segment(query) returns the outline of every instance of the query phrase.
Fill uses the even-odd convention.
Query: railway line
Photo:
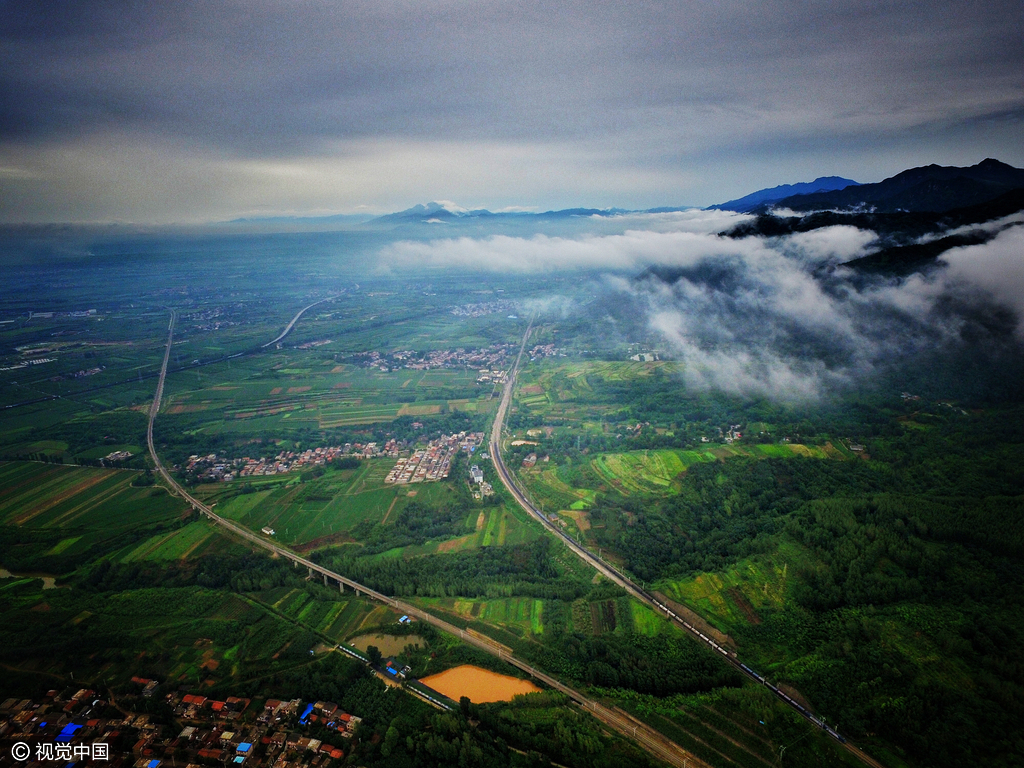
[[[174,479],[160,460],[153,438],[153,426],[160,408],[177,315],[172,309],[168,327],[167,345],[153,401],[150,408],[147,429],[147,446],[155,468],[172,493],[179,496],[211,521],[240,538],[308,570],[309,577],[318,574],[327,586],[333,580],[343,592],[346,586],[359,595],[364,595],[429,624],[509,663],[550,687],[564,694],[610,729],[633,740],[649,753],[668,764],[682,768],[713,768],[655,730],[616,707],[609,707],[590,698],[521,660],[496,643],[480,635],[470,633],[410,604],[376,591],[316,563],[215,513],[212,508],[191,494]],[[289,329],[301,317],[301,311],[289,325]]]
[[[566,533],[533,504],[503,461],[501,447],[503,425],[511,399],[524,350],[532,328],[532,321],[525,333],[515,362],[509,372],[491,431],[489,443],[489,454],[503,485],[524,510],[543,525],[546,530],[555,536],[575,554],[629,594],[649,606],[722,656],[724,660],[746,677],[768,688],[777,698],[830,736],[845,749],[871,768],[886,768],[882,764],[852,744],[835,729],[767,679],[737,659],[736,653],[723,646],[674,611],[646,589],[638,585]]]

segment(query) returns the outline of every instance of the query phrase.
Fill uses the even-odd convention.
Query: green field
[[[142,560],[175,560],[215,553],[221,535],[215,525],[204,520],[191,523],[168,534],[158,534],[131,548],[120,556],[121,563]]]
[[[202,419],[217,423],[206,428],[214,431],[244,432],[256,429],[266,430],[286,420],[314,423],[320,429],[393,421],[400,416],[430,416],[451,410],[488,414],[496,405],[490,397],[493,387],[476,383],[476,372],[456,369],[379,371],[317,358],[306,352],[310,367],[285,367],[270,357],[262,370],[214,367],[205,372],[202,379],[192,379],[189,373],[165,400],[162,412],[167,415],[201,414]],[[255,380],[238,376],[243,373],[254,376]],[[211,378],[219,373],[220,380]]]
[[[772,555],[750,558],[737,563],[727,571],[701,574],[682,580],[668,580],[657,583],[654,587],[677,601],[692,608],[723,630],[729,632],[746,625],[760,623],[762,611],[782,608],[792,599],[791,590],[799,569],[807,563],[808,555],[793,543],[780,546]]]
[[[505,629],[517,628],[520,633],[530,633],[540,636],[544,631],[544,624],[543,620],[544,604],[542,600],[527,598],[507,598],[503,599],[470,600],[466,599],[438,599],[417,601],[427,607],[456,616],[469,621],[479,621]]]
[[[729,460],[733,458],[780,458],[809,457],[821,459],[843,455],[829,446],[821,447],[797,444],[761,445],[727,445],[709,444],[704,450],[663,449],[600,454],[587,462],[588,472],[582,475],[594,484],[589,487],[574,486],[562,478],[571,472],[565,466],[538,470],[523,471],[521,475],[536,499],[544,502],[545,508],[575,510],[585,510],[593,501],[595,492],[613,490],[624,496],[667,496],[679,492],[685,471],[694,464]]]
[[[130,486],[135,472],[23,462],[0,463],[0,524],[37,532],[40,537],[54,536],[46,554],[56,556],[80,555],[94,546],[118,541],[138,530],[154,527],[173,527],[190,509],[160,488]]]

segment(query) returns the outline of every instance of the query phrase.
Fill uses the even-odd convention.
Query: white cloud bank
[[[650,328],[662,336],[673,355],[684,362],[684,376],[689,387],[786,400],[813,399],[826,390],[868,377],[881,365],[896,364],[910,354],[947,345],[963,345],[970,323],[986,325],[978,317],[1013,310],[1018,338],[1024,335],[1024,226],[1010,226],[987,244],[956,249],[943,254],[942,268],[903,280],[857,278],[840,263],[864,255],[875,234],[843,225],[785,237],[730,239],[713,234],[736,222],[736,215],[713,212],[649,215],[657,229],[631,229],[621,234],[576,238],[503,236],[397,243],[384,250],[383,261],[391,266],[449,268],[471,271],[532,272],[579,270],[612,271],[606,281],[624,299],[641,305]],[[635,279],[645,267],[654,267],[654,273]]]

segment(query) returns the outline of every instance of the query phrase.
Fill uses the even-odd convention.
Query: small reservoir
[[[493,672],[471,665],[463,665],[421,679],[422,683],[456,701],[464,695],[476,704],[511,700],[515,695],[537,692],[542,690],[529,681]]]

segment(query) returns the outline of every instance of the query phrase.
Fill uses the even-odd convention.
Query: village
[[[391,439],[381,445],[376,442],[363,443],[346,443],[341,446],[320,447],[303,451],[282,451],[272,457],[225,457],[217,454],[191,455],[183,467],[184,471],[200,482],[228,482],[242,478],[272,476],[324,466],[336,459],[347,457],[359,459],[390,457],[399,460],[384,481],[389,484],[400,484],[437,481],[448,478],[451,461],[459,448],[471,454],[484,443],[483,432],[461,432],[453,435],[443,435],[404,458],[400,454],[408,450],[408,442]]]
[[[93,689],[81,689],[69,696],[51,689],[41,701],[11,698],[0,703],[0,737],[7,741],[24,743],[28,750],[24,765],[41,765],[52,761],[71,762],[84,761],[103,762],[114,767],[158,768],[162,765],[225,765],[267,768],[319,768],[344,757],[346,750],[340,744],[354,736],[362,719],[344,712],[333,702],[269,699],[255,706],[249,698],[227,697],[223,701],[178,689],[158,697],[159,685],[155,680],[133,677],[133,692],[110,700],[99,698]],[[160,725],[148,715],[132,712],[142,700],[161,698],[172,711],[177,725]],[[337,733],[338,745],[302,734],[310,727]]]
[[[377,442],[361,443],[346,443],[342,446],[321,447],[300,452],[292,451],[282,451],[270,458],[262,457],[227,458],[216,454],[190,456],[184,467],[185,471],[194,475],[199,481],[214,482],[228,482],[238,478],[264,476],[270,476],[322,466],[335,459],[346,457],[364,459],[388,456],[397,457],[405,443],[390,439],[381,447]]]
[[[395,466],[384,479],[386,484],[402,484],[439,481],[448,477],[452,460],[460,449],[472,454],[484,443],[484,432],[461,432],[453,435],[443,435],[437,439],[430,441],[426,447],[415,451],[408,457],[399,458]]]
[[[516,312],[517,306],[515,302],[508,300],[497,300],[497,301],[474,303],[452,307],[451,314],[461,317],[475,318],[500,312]]]
[[[352,362],[367,368],[377,368],[385,372],[398,369],[426,370],[442,368],[478,368],[504,372],[509,355],[515,352],[514,344],[496,343],[487,347],[471,349],[459,348],[418,352],[411,350],[400,350],[388,353],[383,353],[373,350],[352,355]]]

